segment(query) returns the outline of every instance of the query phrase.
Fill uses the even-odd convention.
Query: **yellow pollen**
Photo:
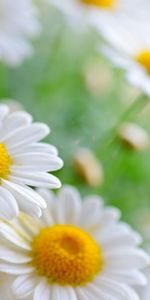
[[[148,74],[150,75],[150,50],[146,50],[142,52],[135,57],[136,61],[145,68]]]
[[[97,242],[85,232],[79,228],[74,226],[68,225],[54,225],[54,226],[42,229],[41,230],[38,236],[34,237],[32,243],[32,250],[31,254],[33,258],[33,264],[37,271],[39,275],[44,276],[49,280],[49,283],[56,283],[62,285],[71,285],[73,286],[84,285],[89,282],[92,282],[94,278],[102,269],[103,265],[103,261],[101,249]]]
[[[84,4],[94,6],[95,6],[102,9],[107,9],[105,10],[110,9],[111,9],[115,7],[116,5],[117,0],[79,0]]]
[[[9,174],[10,174],[10,167],[12,163],[12,160],[7,151],[6,147],[2,144],[0,144],[0,180],[3,179],[7,179]]]

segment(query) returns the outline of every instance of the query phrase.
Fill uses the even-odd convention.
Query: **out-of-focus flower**
[[[118,135],[121,140],[126,144],[133,149],[137,151],[142,151],[148,148],[149,144],[149,137],[146,131],[147,130],[145,130],[136,124],[132,123],[124,123],[119,127],[118,131]]]
[[[123,17],[123,16],[135,14],[138,6],[139,5],[141,4],[141,0],[131,0],[133,1],[127,0],[44,0],[48,3],[51,3],[64,12],[71,22],[72,22],[77,26],[81,26],[81,23],[87,24],[88,23],[97,27],[103,27],[103,23],[106,21],[107,23],[107,18],[114,17],[115,19],[118,15]],[[141,7],[144,8],[144,5]]]
[[[63,164],[61,159],[58,156],[57,150],[54,146],[38,142],[42,139],[50,132],[48,126],[42,123],[32,123],[32,116],[25,112],[19,112],[9,113],[9,108],[5,105],[0,105],[0,184],[0,217],[10,219],[18,215],[19,210],[23,211],[31,215],[40,216],[42,207],[43,209],[46,205],[45,201],[33,190],[27,186],[57,188],[61,186],[60,182],[54,175],[46,173],[49,171],[53,171],[61,168]]]
[[[116,20],[109,19],[102,28],[100,25],[100,31],[103,32],[103,35],[108,44],[107,46],[104,46],[102,50],[106,56],[110,58],[112,62],[120,67],[126,71],[126,76],[129,82],[136,87],[142,89],[146,94],[150,95],[150,47],[149,28],[150,24],[149,17],[141,17],[137,18],[133,17],[133,19],[129,18],[123,19],[118,17]],[[147,10],[149,11],[150,7],[148,6]],[[147,11],[145,9],[145,16]]]
[[[14,66],[18,64],[26,57],[32,54],[32,48],[27,40],[34,36],[39,32],[39,25],[37,19],[37,13],[35,8],[31,0],[0,0],[0,60],[6,63]]]
[[[111,89],[113,81],[112,78],[111,70],[104,64],[97,59],[94,60],[87,63],[84,69],[84,73],[83,73],[85,85],[88,91],[95,95],[98,95],[102,93],[106,93],[106,91]]]
[[[71,187],[64,187],[61,191],[58,197],[46,190],[40,189],[39,192],[46,201],[48,206],[41,219],[34,219],[25,215],[21,215],[16,221],[0,223],[0,232],[4,239],[4,245],[0,245],[0,271],[4,272],[11,275],[17,276],[13,284],[14,295],[18,299],[25,298],[30,295],[32,299],[37,300],[41,299],[45,300],[52,299],[75,300],[94,299],[119,299],[138,300],[138,296],[132,286],[137,285],[144,285],[146,281],[145,277],[140,270],[149,263],[149,257],[145,252],[137,247],[141,239],[139,235],[130,228],[130,226],[119,221],[120,213],[118,210],[112,207],[104,207],[98,196],[94,196],[88,197],[82,202],[79,194],[77,190]]]
[[[102,184],[104,179],[104,175],[102,166],[100,162],[98,161],[94,155],[89,149],[85,148],[81,148],[75,153],[74,158],[74,166],[76,171],[85,181],[89,186],[98,186]]]

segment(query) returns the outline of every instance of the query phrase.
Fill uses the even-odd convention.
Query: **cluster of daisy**
[[[43,2],[52,4],[62,10],[71,22],[77,25],[80,25],[84,23],[85,26],[89,25],[94,28],[103,36],[105,41],[103,47],[100,46],[100,51],[102,51],[117,65],[125,70],[127,75],[127,79],[134,85],[142,90],[147,94],[150,95],[150,49],[149,28],[150,24],[149,17],[150,5],[148,0],[91,0],[48,0]],[[40,8],[31,0],[0,0],[0,9],[1,13],[0,24],[0,60],[1,60],[11,65],[18,65],[23,59],[31,54],[33,50],[28,40],[39,32],[40,27],[37,14],[40,12]]]
[[[126,71],[126,76],[129,82],[142,90],[148,95],[150,95],[150,40],[149,36],[150,18],[150,4],[149,0],[72,0],[47,0],[64,12],[70,22],[81,28],[81,23],[85,27],[93,27],[104,39],[103,46],[99,46],[100,51],[110,58],[112,62]]]
[[[0,218],[0,299],[5,300],[23,299],[30,300],[109,300],[140,300],[139,295],[144,292],[142,287],[138,292],[138,286],[144,286],[147,282],[147,277],[142,270],[150,263],[149,256],[139,246],[142,238],[128,225],[120,220],[120,211],[112,207],[105,207],[102,199],[98,196],[90,196],[82,199],[78,191],[70,186],[64,186],[57,195],[52,192],[52,188],[60,188],[61,184],[58,178],[48,172],[60,169],[64,162],[59,158],[57,149],[53,146],[40,141],[49,133],[49,129],[45,124],[32,122],[32,116],[23,111],[10,112],[8,106],[0,104],[0,111]]]
[[[68,186],[64,186],[57,195],[50,190],[62,187],[59,179],[51,173],[62,168],[63,162],[54,146],[41,141],[49,134],[50,130],[47,125],[40,123],[34,123],[31,115],[23,111],[10,111],[8,106],[0,104],[0,111],[0,251],[0,299],[5,300],[25,299],[30,300],[81,300],[149,300],[149,285],[147,285],[150,275],[148,267],[150,261],[149,256],[144,250],[140,249],[141,237],[127,224],[120,221],[120,211],[112,207],[105,207],[102,199],[98,196],[90,196],[83,199],[75,188]],[[148,38],[149,22],[149,1],[145,0],[46,0],[64,11],[71,21],[75,19],[77,24],[83,21],[96,29],[105,40],[102,50],[115,64],[124,68],[130,82],[143,90],[146,94],[150,95],[150,43]],[[32,53],[32,48],[28,40],[39,32],[40,28],[37,18],[37,8],[32,0],[0,0],[0,60],[12,65],[19,64],[24,58]],[[103,173],[101,167],[89,152],[82,149],[74,158],[76,167],[78,171],[90,185],[99,184],[103,179]],[[147,136],[140,130],[132,124],[126,124],[120,130],[118,134],[126,143],[131,144],[133,148],[142,149],[147,146]],[[128,138],[129,125],[130,125],[130,135],[134,135],[134,144],[132,137]]]

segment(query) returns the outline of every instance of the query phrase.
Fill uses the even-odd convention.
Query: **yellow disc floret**
[[[143,67],[144,67],[148,74],[150,74],[150,50],[146,50],[138,54],[135,58],[138,63]]]
[[[32,250],[33,264],[37,271],[39,275],[44,276],[48,279],[50,283],[56,283],[62,285],[70,285],[75,286],[80,285],[84,285],[89,282],[91,282],[94,278],[102,269],[103,264],[102,253],[100,247],[93,238],[84,231],[77,227],[69,225],[54,225],[54,226],[42,229],[38,236],[34,237],[32,244]]]
[[[0,182],[2,178],[3,179],[7,179],[7,178],[10,173],[10,167],[12,163],[12,160],[7,151],[6,146],[5,148],[4,144],[0,144]]]
[[[111,9],[115,7],[117,0],[79,0],[84,4],[94,6],[98,7],[99,8],[104,9],[108,10],[106,9]]]

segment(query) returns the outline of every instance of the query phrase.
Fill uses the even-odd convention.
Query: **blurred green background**
[[[119,122],[124,111],[128,109],[134,99],[139,96],[140,92],[127,84],[123,73],[115,69],[107,60],[100,56],[97,50],[97,42],[99,38],[93,31],[78,30],[69,26],[64,18],[55,9],[44,12],[42,16],[43,28],[40,38],[35,41],[35,54],[30,60],[25,61],[23,65],[16,69],[11,69],[1,65],[0,68],[0,98],[13,98],[20,102],[25,108],[29,112],[34,115],[36,121],[46,122],[50,127],[52,131],[47,141],[57,146],[60,154],[64,161],[64,168],[57,173],[63,184],[75,184],[83,195],[96,193],[104,197],[106,203],[117,206],[121,209],[123,220],[127,221],[140,231],[144,235],[146,245],[149,241],[150,237],[150,217],[148,212],[150,208],[150,148],[140,153],[132,150],[122,144],[118,138],[112,139],[116,136],[115,127]],[[95,188],[89,186],[79,177],[75,171],[73,163],[73,157],[79,147],[86,147],[92,150],[95,155],[102,164],[104,172],[104,180],[103,184]],[[150,104],[143,109],[142,104],[140,109],[127,117],[127,120],[133,121],[140,125],[150,133]]]

